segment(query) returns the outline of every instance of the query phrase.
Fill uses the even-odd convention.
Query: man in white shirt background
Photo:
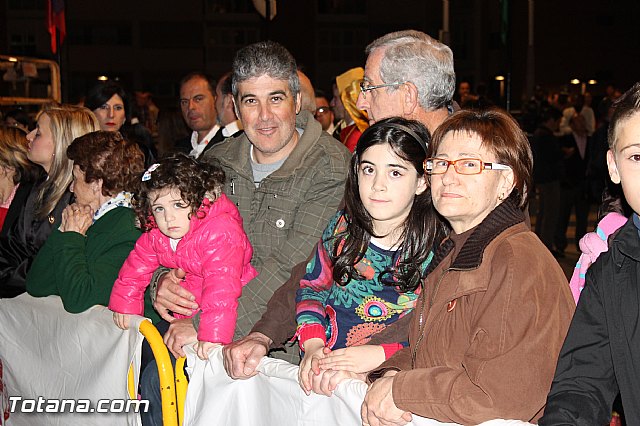
[[[205,150],[216,134],[220,130],[220,126],[217,122],[216,102],[215,89],[216,85],[213,79],[201,72],[194,72],[185,76],[180,83],[180,105],[183,117],[188,127],[193,131],[190,140],[190,148],[187,141],[177,141],[176,148],[187,153],[197,159]]]

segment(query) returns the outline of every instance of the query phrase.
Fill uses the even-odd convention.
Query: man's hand
[[[267,355],[269,347],[272,342],[270,338],[263,334],[258,332],[252,332],[239,340],[223,347],[223,361],[226,372],[232,379],[246,379],[257,374],[256,369],[261,359]]]
[[[183,346],[197,341],[197,333],[190,318],[184,319],[173,319],[173,320],[163,338],[164,342],[173,355],[177,358],[185,356]]]
[[[173,269],[162,276],[159,280],[157,288],[157,297],[153,304],[154,308],[160,315],[164,319],[169,322],[173,322],[175,319],[168,311],[191,317],[198,308],[198,304],[195,301],[195,296],[180,285],[186,274],[182,269]]]
[[[395,405],[392,394],[392,390],[393,376],[398,373],[395,371],[390,371],[385,374],[385,376],[375,381],[369,388],[366,394],[361,409],[361,417],[363,425],[376,426],[388,425],[399,426],[404,425],[412,420],[412,416],[410,412],[406,412],[400,409]]]

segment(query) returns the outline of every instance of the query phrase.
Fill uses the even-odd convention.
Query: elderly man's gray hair
[[[287,80],[291,94],[295,98],[300,90],[300,83],[298,78],[296,61],[288,50],[278,43],[271,41],[265,41],[249,45],[241,49],[237,52],[232,65],[232,92],[237,101],[238,91],[238,84],[249,79],[266,75],[272,78],[280,80]]]
[[[367,56],[379,48],[384,48],[384,53],[380,67],[380,75],[384,83],[403,82],[411,82],[417,87],[419,104],[426,110],[435,110],[445,107],[451,103],[455,88],[455,78],[453,54],[450,48],[422,32],[414,30],[405,30],[387,34],[377,39],[367,46],[366,50]],[[390,87],[390,91],[398,88]]]

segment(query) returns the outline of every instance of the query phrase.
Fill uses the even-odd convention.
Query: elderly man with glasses
[[[408,30],[391,33],[381,37],[366,47],[367,58],[364,79],[361,85],[362,90],[357,103],[358,108],[367,112],[371,124],[388,117],[398,116],[419,121],[425,125],[432,134],[453,109],[452,99],[455,88],[455,77],[452,51],[445,45],[419,31]]]

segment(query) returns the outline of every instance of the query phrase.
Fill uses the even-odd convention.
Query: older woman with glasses
[[[363,424],[406,424],[414,414],[444,422],[475,424],[498,418],[531,421],[540,417],[555,368],[555,362],[574,310],[574,304],[562,270],[546,248],[525,223],[524,208],[531,178],[532,156],[527,139],[513,119],[506,113],[496,110],[462,111],[448,118],[435,132],[430,150],[432,157],[425,161],[425,168],[430,177],[432,201],[437,211],[451,226],[451,235],[440,244],[428,269],[409,332],[410,346],[400,351],[368,376],[373,381],[362,407]]]

